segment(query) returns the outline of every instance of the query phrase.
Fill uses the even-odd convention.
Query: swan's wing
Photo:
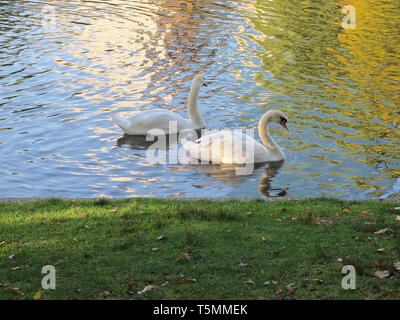
[[[179,131],[185,128],[190,127],[191,123],[188,119],[185,119],[176,113],[167,110],[159,109],[153,109],[151,110],[145,110],[134,114],[127,118],[113,116],[115,122],[122,128],[124,132],[130,135],[146,135],[150,133],[154,135],[167,134],[175,131]]]
[[[238,164],[249,163],[264,162],[268,156],[268,150],[260,143],[255,140],[251,137],[239,131],[234,131],[224,130],[208,135],[202,137],[195,141],[199,143],[195,143],[191,142],[184,148],[190,152],[191,156],[201,160],[208,161],[215,163],[223,163],[230,164],[234,163]]]

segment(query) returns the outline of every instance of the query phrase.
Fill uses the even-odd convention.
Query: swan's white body
[[[225,130],[204,136],[194,142],[186,140],[181,141],[184,148],[189,151],[191,157],[204,161],[209,161],[215,163],[233,164],[258,163],[272,161],[281,161],[285,159],[284,153],[277,143],[271,138],[268,132],[268,127],[271,122],[275,122],[280,124],[287,129],[286,124],[287,120],[280,111],[270,110],[263,115],[259,122],[258,129],[262,144],[258,142],[251,137],[239,131],[235,131]]]
[[[198,109],[198,97],[201,85],[207,86],[202,75],[196,75],[194,79],[190,90],[187,108],[189,119],[186,119],[175,113],[167,110],[159,109],[146,110],[137,113],[127,118],[123,118],[115,114],[111,114],[114,121],[127,135],[147,135],[151,129],[160,129],[167,134],[176,133],[186,129],[200,129],[205,128],[205,123]]]

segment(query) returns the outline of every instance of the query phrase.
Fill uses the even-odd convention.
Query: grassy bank
[[[400,279],[394,263],[400,260],[400,221],[395,219],[400,214],[393,203],[371,202],[350,202],[322,199],[267,202],[259,201],[173,201],[153,199],[78,201],[62,201],[55,198],[33,202],[0,204],[0,299],[31,299],[35,296],[41,299],[348,299],[400,299]],[[41,270],[44,265],[54,265],[56,270],[56,290],[44,290],[41,286],[42,277]],[[357,273],[355,290],[343,290],[341,284],[343,276],[340,269],[345,265],[354,265]],[[141,292],[146,287],[151,290]]]

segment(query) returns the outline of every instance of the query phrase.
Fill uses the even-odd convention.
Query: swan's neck
[[[205,128],[205,123],[202,116],[199,111],[198,106],[198,99],[200,88],[200,86],[196,83],[194,83],[191,88],[190,90],[189,97],[187,105],[187,111],[190,119],[195,127],[196,128]]]
[[[258,129],[261,140],[266,147],[270,153],[279,159],[284,159],[284,154],[281,148],[280,147],[269,134],[268,129],[271,120],[270,116],[267,112],[260,120],[258,127]]]

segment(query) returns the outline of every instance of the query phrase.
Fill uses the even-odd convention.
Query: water
[[[350,199],[399,197],[400,151],[399,46],[400,7],[397,0],[327,1],[152,1],[148,0],[68,1],[14,1],[0,1],[0,177],[0,197],[266,197],[301,197],[326,196]],[[146,160],[146,141],[123,136],[121,130],[111,121],[110,111],[116,111],[122,115],[156,107],[170,109],[186,117],[185,106],[192,78],[197,72],[204,72],[209,85],[200,92],[200,109],[209,128],[254,128],[265,110],[280,109],[288,118],[289,133],[275,126],[270,132],[285,150],[286,162],[257,166],[250,176],[235,176],[229,166],[207,165],[151,165]],[[357,11],[356,29],[343,30],[341,6],[352,3]]]

